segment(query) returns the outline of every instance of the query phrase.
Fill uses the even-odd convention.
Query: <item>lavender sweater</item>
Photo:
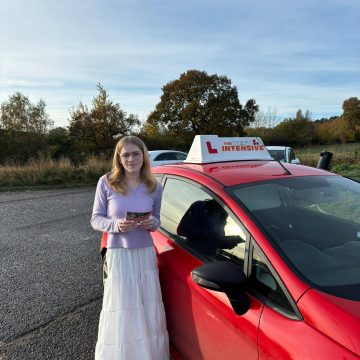
[[[158,182],[155,191],[151,194],[148,193],[146,185],[142,183],[136,188],[124,195],[122,195],[112,190],[107,183],[106,174],[98,180],[91,220],[91,224],[94,229],[99,231],[108,233],[107,248],[137,248],[154,246],[149,230],[138,228],[125,232],[119,232],[117,225],[118,219],[126,217],[126,211],[141,212],[151,211],[155,219],[154,226],[150,231],[154,231],[160,226],[160,212],[162,193],[162,187]]]

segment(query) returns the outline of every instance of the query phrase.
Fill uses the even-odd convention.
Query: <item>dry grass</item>
[[[85,164],[78,166],[74,166],[69,159],[61,159],[58,161],[43,158],[38,160],[31,160],[25,166],[13,165],[0,166],[0,188],[24,188],[36,186],[44,187],[51,186],[63,186],[94,185],[100,176],[107,172],[111,167],[110,162],[92,157],[87,160]]]
[[[360,164],[360,143],[355,144],[317,146],[309,147],[301,149],[295,149],[297,155],[302,163],[306,165],[312,166],[316,166],[320,157],[320,153],[323,151],[328,151],[334,154],[333,155],[331,163],[332,165],[345,164]]]
[[[360,182],[360,143],[356,143],[354,144],[334,145],[310,147],[303,149],[295,149],[295,151],[300,160],[302,164],[315,167],[317,166],[320,156],[321,151],[328,151],[333,154],[332,159],[330,165],[330,170],[335,173],[352,178]]]

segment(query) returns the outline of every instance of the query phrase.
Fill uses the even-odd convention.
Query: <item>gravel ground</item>
[[[89,223],[95,188],[85,188],[48,191],[6,192],[0,194],[0,287],[0,360],[35,359],[92,359],[97,335],[97,324],[102,301],[101,261],[99,253],[100,234],[94,231]]]

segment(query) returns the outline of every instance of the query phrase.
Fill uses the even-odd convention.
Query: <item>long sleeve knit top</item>
[[[160,226],[160,212],[162,193],[162,188],[161,184],[157,183],[155,191],[149,195],[146,185],[142,183],[135,189],[129,190],[127,194],[123,195],[111,189],[106,180],[106,174],[98,180],[91,220],[91,224],[94,229],[99,231],[108,233],[107,248],[137,248],[153,246],[153,241],[149,231],[138,227],[126,232],[120,232],[117,225],[118,220],[125,217],[127,211],[136,212],[146,212],[151,211],[152,215],[155,219],[154,224],[150,231],[154,231]]]

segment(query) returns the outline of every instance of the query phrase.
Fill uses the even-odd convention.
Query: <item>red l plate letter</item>
[[[211,147],[211,143],[212,142],[208,141],[206,143],[209,154],[214,154],[218,153],[218,151],[215,147],[215,149]]]

